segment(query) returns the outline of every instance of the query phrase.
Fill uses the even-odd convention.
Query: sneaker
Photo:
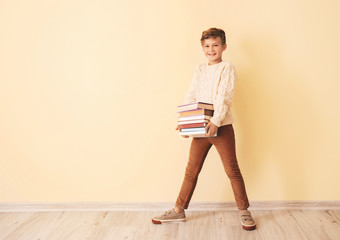
[[[252,217],[250,212],[247,210],[239,210],[239,214],[241,222],[243,229],[248,230],[254,230],[256,228],[256,224]]]
[[[186,216],[184,211],[180,213],[177,213],[173,210],[175,209],[172,209],[165,212],[160,216],[154,217],[152,218],[152,222],[155,224],[159,224],[171,222],[182,222],[186,221]]]

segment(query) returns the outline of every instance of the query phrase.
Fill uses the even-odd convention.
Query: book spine
[[[194,116],[178,117],[178,121],[194,120],[199,120],[210,119],[211,117],[212,116],[204,115],[196,115]]]
[[[200,123],[184,124],[178,125],[179,130],[180,129],[185,128],[200,127],[204,127],[208,124],[205,122],[201,123]]]
[[[206,131],[204,127],[198,127],[196,128],[185,128],[181,129],[181,132],[195,132],[199,131],[206,132]]]
[[[195,110],[191,110],[180,112],[179,115],[181,117],[185,117],[189,116],[202,115],[213,116],[213,112],[214,112],[213,110],[203,109],[193,109]]]
[[[187,104],[177,106],[178,113],[190,110],[201,108],[206,109],[213,110],[213,104],[200,102],[195,102],[197,103]]]
[[[210,121],[206,120],[194,120],[190,121],[178,121],[178,125],[190,124],[201,123],[207,123]]]

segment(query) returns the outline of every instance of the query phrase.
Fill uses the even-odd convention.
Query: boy
[[[248,230],[254,230],[256,225],[248,209],[249,203],[246,192],[244,181],[239,168],[236,156],[234,131],[232,126],[233,118],[231,110],[231,104],[233,95],[235,72],[233,65],[227,61],[222,61],[222,54],[227,48],[224,31],[222,29],[210,28],[202,33],[201,42],[203,52],[209,62],[196,66],[189,90],[186,95],[183,104],[199,102],[213,103],[214,109],[214,113],[206,127],[208,137],[204,138],[193,138],[191,144],[188,163],[186,168],[185,175],[180,192],[177,198],[174,208],[157,217],[152,218],[152,223],[159,224],[169,222],[180,222],[186,220],[184,209],[187,209],[196,185],[198,177],[205,159],[211,146],[215,146],[221,158],[225,170],[230,180],[238,209],[240,219],[243,229]],[[218,137],[213,137],[218,129]]]

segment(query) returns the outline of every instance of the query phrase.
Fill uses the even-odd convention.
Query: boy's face
[[[216,38],[211,37],[209,38],[204,40],[203,45],[202,43],[202,48],[205,55],[208,58],[209,62],[210,65],[218,63],[222,61],[222,54],[224,50],[226,50],[227,45],[226,44],[222,45],[222,41],[220,37],[216,37]]]

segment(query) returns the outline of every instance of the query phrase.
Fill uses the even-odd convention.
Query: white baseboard
[[[61,211],[163,211],[174,206],[174,202],[25,202],[0,202],[0,212],[38,212]],[[251,202],[249,210],[283,210],[287,209],[320,210],[340,210],[340,201],[255,201]],[[185,211],[228,211],[237,209],[235,202],[191,202],[188,209]]]

